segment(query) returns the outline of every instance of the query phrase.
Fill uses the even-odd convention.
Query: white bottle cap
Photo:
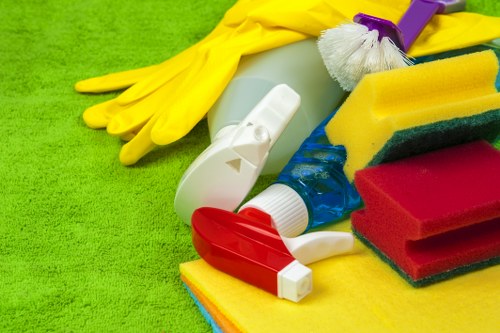
[[[297,192],[288,186],[283,184],[273,184],[250,200],[241,207],[240,212],[246,208],[254,208],[266,213],[272,217],[274,228],[278,231],[281,236],[288,237],[294,237],[303,233],[306,229],[309,221],[308,210],[306,205],[303,200]]]
[[[278,274],[278,283],[277,281],[278,289],[278,297],[297,302],[309,294],[312,290],[312,270],[295,260],[281,270]]]

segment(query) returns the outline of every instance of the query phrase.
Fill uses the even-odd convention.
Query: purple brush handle
[[[400,20],[397,25],[402,33],[403,39],[404,51],[407,51],[433,16],[440,11],[444,11],[444,5],[438,1],[424,0],[413,0],[410,6]]]
[[[363,13],[358,13],[354,18],[354,22],[361,24],[365,26],[370,30],[377,30],[379,33],[378,40],[381,41],[385,37],[390,38],[399,48],[404,50],[404,44],[401,31],[393,22],[373,16],[368,15]]]
[[[369,30],[375,29],[379,31],[379,40],[384,37],[388,37],[401,49],[406,53],[415,40],[436,12],[437,13],[449,13],[463,10],[465,7],[465,0],[413,0],[405,13],[397,25],[390,21],[361,13],[354,16],[354,21],[367,26]]]

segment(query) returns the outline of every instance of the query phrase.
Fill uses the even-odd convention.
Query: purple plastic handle
[[[465,7],[465,0],[413,0],[404,15],[396,25],[391,21],[361,13],[357,14],[354,18],[355,22],[365,25],[370,31],[375,29],[379,31],[379,41],[384,37],[389,37],[402,51],[407,52],[415,40],[427,24],[436,13],[449,13],[463,10]]]
[[[380,18],[362,13],[358,13],[354,18],[354,22],[361,24],[365,26],[370,30],[378,30],[379,34],[378,39],[380,42],[383,37],[387,37],[391,39],[400,49],[404,49],[404,42],[402,38],[402,33],[398,27],[391,21]]]
[[[440,11],[444,11],[445,7],[443,3],[437,1],[423,0],[413,0],[410,5],[410,6],[397,24],[402,34],[404,49],[406,53],[408,50],[424,28],[434,15]]]

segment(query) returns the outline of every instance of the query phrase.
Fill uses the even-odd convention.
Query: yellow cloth
[[[297,304],[277,297],[214,269],[202,260],[180,264],[180,270],[183,277],[209,300],[215,308],[241,332],[291,332],[393,333],[432,332],[447,333],[489,333],[500,332],[500,266],[495,266],[463,275],[426,287],[416,289],[412,287],[369,249],[358,242],[353,254],[331,258],[308,266],[313,270],[313,292]],[[328,229],[344,231],[350,230],[350,221],[346,221]]]
[[[78,82],[74,88],[81,92],[102,92],[131,87],[116,99],[93,106],[84,112],[84,119],[88,126],[94,128],[106,127],[109,133],[130,141],[122,148],[120,159],[123,164],[132,165],[157,145],[169,144],[183,137],[201,120],[223,91],[235,72],[242,56],[253,54],[318,35],[324,30],[333,27],[361,12],[397,22],[408,6],[408,0],[387,0],[379,1],[359,0],[355,1],[333,0],[239,0],[226,14],[215,30],[199,43],[159,65],[104,76]],[[426,27],[410,50],[410,55],[418,56],[477,44],[500,37],[500,19],[471,13],[458,13],[447,15],[436,15]]]
[[[226,318],[212,302],[198,289],[193,285],[189,279],[182,275],[181,274],[181,279],[189,289],[196,299],[205,309],[210,315],[211,319],[213,319],[219,327],[224,333],[237,333],[241,332],[230,320]]]

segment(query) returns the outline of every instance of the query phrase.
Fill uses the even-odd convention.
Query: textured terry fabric
[[[0,1],[0,124],[3,136],[0,153],[0,332],[210,332],[210,328],[198,311],[179,278],[178,263],[196,259],[196,253],[191,244],[190,229],[175,214],[173,204],[176,186],[183,172],[191,162],[210,143],[205,121],[178,144],[156,150],[132,169],[119,164],[117,153],[122,143],[105,132],[89,129],[82,121],[82,112],[88,107],[111,96],[77,94],[73,89],[74,83],[81,79],[114,71],[130,69],[161,62],[199,40],[211,30],[234,1],[230,0],[193,1],[157,0],[134,1],[86,0],[7,1]]]
[[[181,264],[180,268],[184,281],[197,288],[216,310],[211,316],[224,316],[243,332],[369,332],[373,333],[412,332],[470,333],[481,332],[496,332],[499,324],[498,311],[500,304],[500,291],[498,287],[500,276],[500,266],[491,267],[422,288],[413,288],[369,249],[357,241],[354,252],[350,255],[340,256],[309,265],[313,272],[313,292],[297,304],[284,300],[214,269],[202,260],[193,261]],[[335,230],[347,231],[350,227],[350,220],[335,226]]]

